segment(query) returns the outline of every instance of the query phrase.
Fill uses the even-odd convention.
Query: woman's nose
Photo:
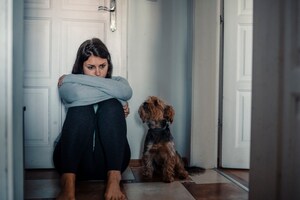
[[[101,72],[100,68],[96,68],[95,75],[97,76],[101,76]]]

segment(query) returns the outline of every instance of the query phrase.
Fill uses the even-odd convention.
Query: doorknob
[[[116,5],[115,0],[111,0],[110,7],[109,9],[107,6],[98,6],[98,11],[103,10],[103,11],[114,12],[116,7]]]
[[[116,31],[116,0],[111,0],[110,3],[110,7],[102,6],[98,6],[98,11],[106,11],[110,12],[110,28],[112,32]]]

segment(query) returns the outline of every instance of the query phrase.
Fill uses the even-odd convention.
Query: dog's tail
[[[190,175],[195,174],[199,174],[200,172],[200,174],[205,172],[205,168],[194,166],[189,166],[188,160],[186,158],[182,158],[182,161],[185,169]]]
[[[185,166],[185,170],[187,171],[189,175],[196,174],[201,174],[205,172],[205,169],[200,167],[194,166]]]

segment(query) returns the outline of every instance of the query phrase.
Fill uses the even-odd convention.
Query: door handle
[[[110,28],[112,32],[116,31],[117,27],[116,29],[116,0],[111,0],[110,3],[110,7],[102,6],[98,6],[98,11],[105,11],[110,12]]]

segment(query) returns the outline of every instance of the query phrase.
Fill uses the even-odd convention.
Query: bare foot
[[[108,179],[105,194],[105,200],[125,200],[126,198],[125,194],[121,191],[120,185],[121,177],[121,173],[120,171],[110,170],[112,171],[108,171]]]
[[[73,173],[64,173],[61,178],[61,190],[58,197],[57,196],[56,200],[75,200],[75,174]]]

